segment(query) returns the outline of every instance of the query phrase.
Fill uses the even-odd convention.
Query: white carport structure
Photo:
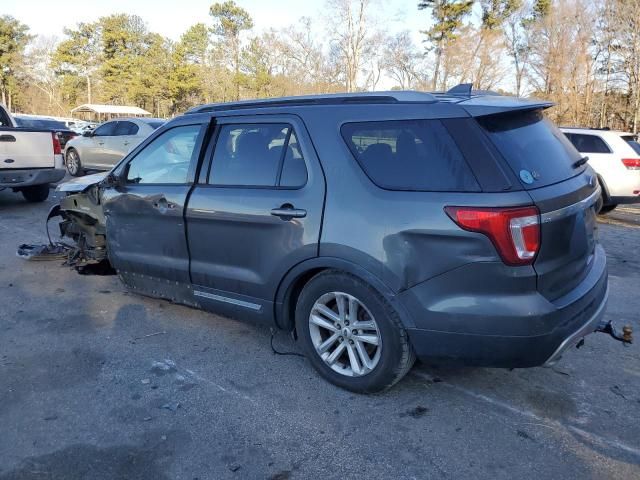
[[[136,117],[151,116],[151,113],[141,108],[133,106],[110,105],[94,104],[83,104],[71,110],[72,117],[76,115],[85,120],[92,120],[101,122],[116,117]]]

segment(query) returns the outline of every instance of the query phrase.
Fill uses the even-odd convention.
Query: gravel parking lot
[[[640,349],[637,343],[627,349],[603,333],[590,336],[582,349],[569,351],[556,367],[515,370],[448,368],[419,364],[393,390],[378,396],[358,396],[323,382],[303,357],[273,355],[268,327],[249,324],[129,293],[114,276],[82,276],[56,262],[27,262],[15,256],[17,244],[45,241],[44,219],[55,198],[41,205],[26,204],[20,195],[0,191],[0,479],[145,479],[328,478],[447,478],[536,479],[640,478]],[[600,223],[600,238],[608,253],[611,291],[607,317],[632,325],[638,338],[640,302],[640,208],[622,207]],[[285,334],[277,334],[274,342],[280,350],[295,351],[297,346]]]

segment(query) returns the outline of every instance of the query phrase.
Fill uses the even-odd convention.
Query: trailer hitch
[[[602,322],[595,331],[609,334],[613,338],[621,342],[626,345],[633,343],[632,331],[632,327],[629,325],[624,325],[621,329],[615,325],[614,325],[612,321]]]

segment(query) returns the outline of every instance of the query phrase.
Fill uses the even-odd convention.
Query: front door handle
[[[4,134],[6,135],[0,135],[0,142],[16,142],[16,138],[12,135]]]
[[[294,218],[303,218],[307,216],[307,211],[303,209],[295,209],[292,205],[288,204],[283,204],[280,208],[276,208],[271,210],[271,215],[279,217],[284,220],[288,220]]]

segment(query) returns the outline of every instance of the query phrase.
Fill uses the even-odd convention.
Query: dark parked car
[[[236,317],[250,318],[294,332],[313,366],[329,381],[356,392],[374,392],[391,386],[406,374],[416,358],[498,367],[529,367],[555,362],[564,350],[600,327],[608,292],[605,252],[597,242],[594,205],[601,196],[595,174],[563,134],[541,113],[550,103],[473,93],[462,88],[446,93],[396,92],[299,97],[201,106],[165,124],[128,155],[110,173],[79,179],[58,188],[70,194],[61,202],[62,232],[76,239],[86,261],[109,261],[127,285],[136,291]]]
[[[78,135],[77,133],[69,129],[63,121],[59,121],[48,117],[41,117],[30,115],[15,115],[14,117],[18,127],[23,128],[50,130],[56,133],[63,151],[67,142]]]

